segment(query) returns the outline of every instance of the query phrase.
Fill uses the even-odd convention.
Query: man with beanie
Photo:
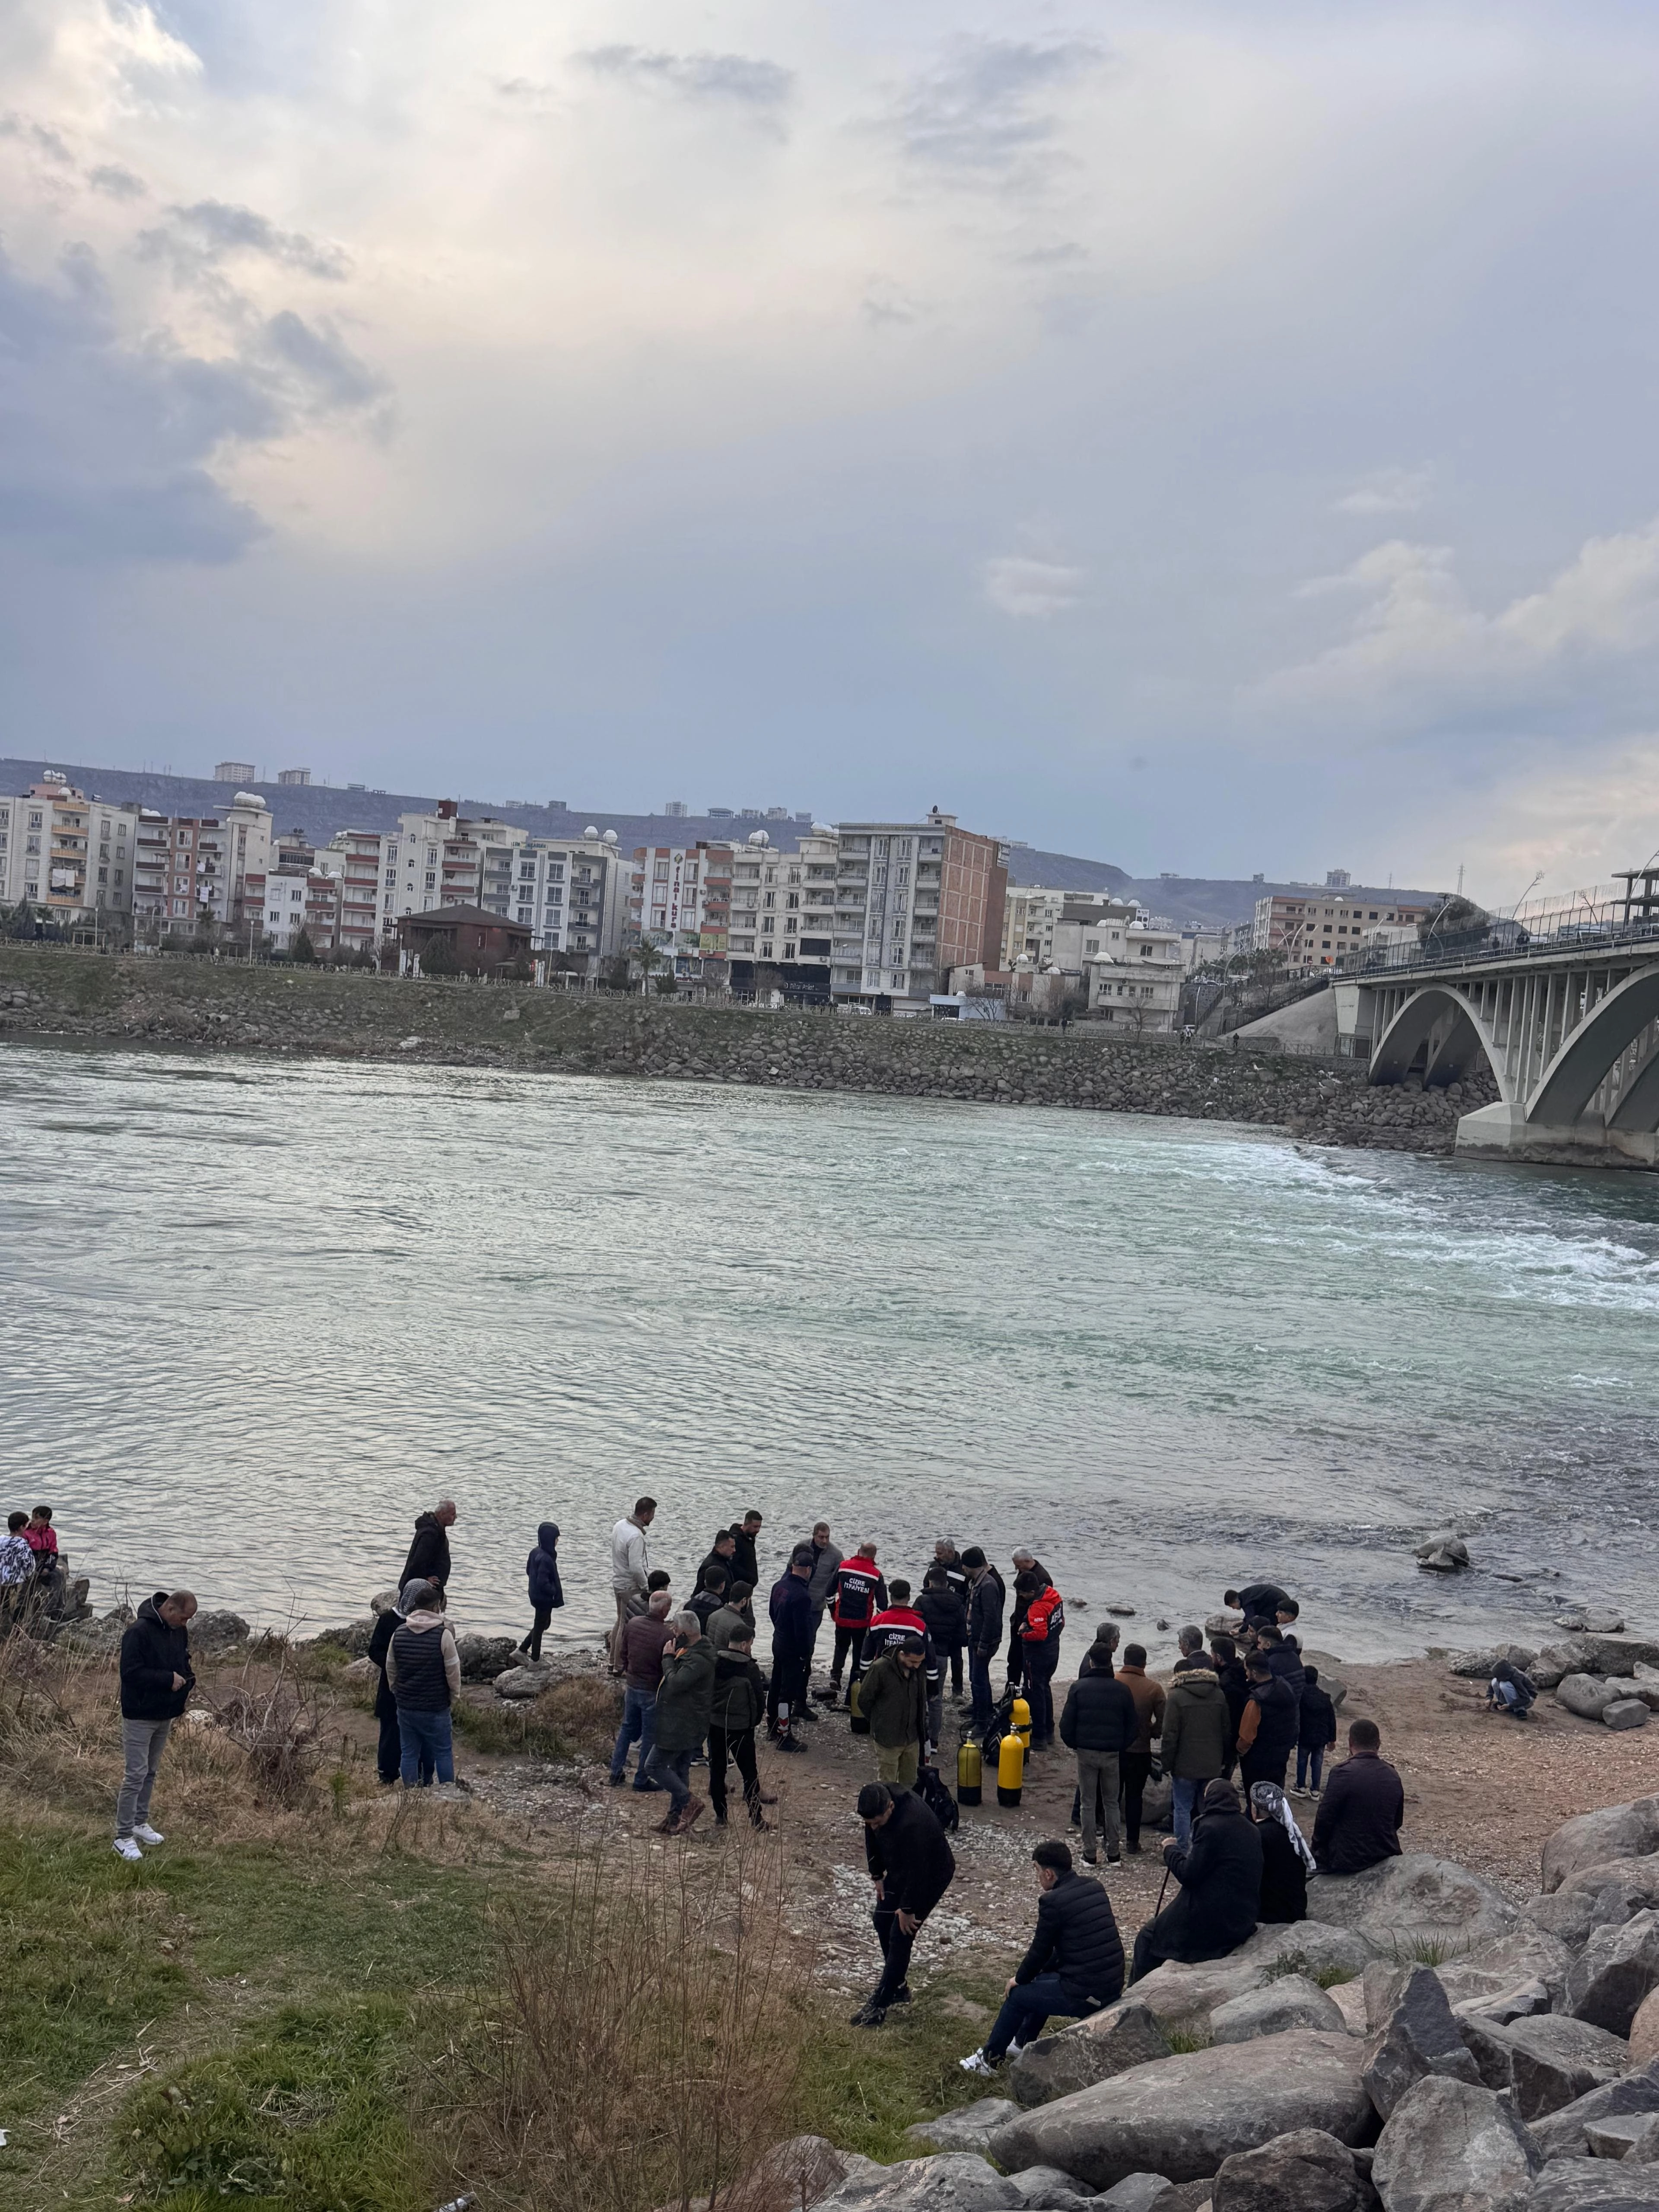
[[[851,2025],[879,2027],[891,2005],[908,2002],[908,1969],[915,1934],[950,1886],[955,1873],[955,1860],[939,1823],[919,1796],[911,1790],[893,1791],[879,1782],[865,1785],[857,1800],[857,1812],[865,1826],[866,1860],[877,1897],[872,1921],[884,1956],[884,1971],[874,1993],[851,2018]]]
[[[196,1680],[189,1654],[188,1626],[198,1608],[193,1593],[157,1591],[142,1604],[133,1622],[123,1634],[118,1662],[124,1773],[117,1802],[114,1852],[131,1863],[143,1859],[142,1845],[161,1845],[165,1838],[149,1825],[149,1811],[159,1764],[173,1720],[182,1714]]]
[[[1024,1958],[1006,1986],[1004,2002],[985,2045],[959,2063],[963,2072],[990,2076],[1009,2051],[1022,2048],[1041,2033],[1048,2016],[1085,2018],[1115,2002],[1121,1993],[1126,1961],[1110,1902],[1100,1883],[1075,1874],[1070,1848],[1061,1840],[1041,1842],[1032,1853],[1040,1896],[1036,1931]]]
[[[921,1753],[927,1741],[927,1694],[925,1638],[909,1632],[896,1647],[886,1651],[865,1674],[854,1691],[859,1713],[870,1723],[870,1735],[877,1747],[878,1778],[896,1791],[912,1791],[917,1779]]]

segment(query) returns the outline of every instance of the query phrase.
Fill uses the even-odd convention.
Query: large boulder
[[[514,1665],[517,1647],[512,1637],[489,1637],[471,1633],[461,1636],[457,1642],[457,1652],[463,1680],[469,1681],[493,1681]]]
[[[544,1662],[509,1668],[496,1674],[491,1684],[496,1696],[509,1701],[526,1701],[532,1699],[550,1686],[556,1678],[550,1667]]]
[[[1053,2034],[1036,2037],[1009,2065],[1008,2085],[1022,2106],[1048,2103],[1138,2066],[1171,2055],[1171,2047],[1156,2014],[1136,1997],[1127,1998]]]
[[[1587,2156],[1586,2125],[1617,2114],[1659,2112],[1659,2064],[1650,2063],[1632,2071],[1619,2081],[1590,2091],[1566,2106],[1533,2124],[1533,2132],[1545,2159]]]
[[[1529,2122],[1563,2109],[1588,2092],[1623,2077],[1630,2063],[1628,2047],[1618,2038],[1583,2022],[1562,2014],[1543,2014],[1515,2021],[1506,2027],[1463,2019],[1459,2027],[1479,2066],[1484,2087],[1512,2091],[1520,2117]]]
[[[1659,1982],[1659,1914],[1647,1909],[1621,1925],[1598,1929],[1591,1936],[1568,1972],[1565,2008],[1576,2018],[1620,2036],[1627,2036],[1638,2008]]]
[[[1091,2203],[1093,2193],[1088,2185],[1053,2166],[1041,2166],[1023,2170],[1012,2177],[1025,2206],[1032,2212],[1084,2212],[1084,2208]]]
[[[982,2154],[994,2129],[1017,2117],[1020,2108],[1012,2099],[988,2096],[906,2129],[905,2140],[916,2147],[918,2153],[967,2151]]]
[[[1601,1717],[1603,1725],[1615,1731],[1626,1731],[1646,1726],[1650,1717],[1650,1708],[1645,1698],[1635,1695],[1621,1695],[1603,1708]]]
[[[1277,1978],[1259,1989],[1234,1998],[1217,2008],[1211,2016],[1212,2043],[1223,2045],[1282,2033],[1289,2029],[1305,2028],[1330,2033],[1346,2033],[1346,2024],[1340,2008],[1325,1990],[1303,1975],[1294,1974]]]
[[[1629,2159],[1638,2163],[1651,2163],[1659,2160],[1659,2113],[1619,2115],[1586,2124],[1584,2133],[1591,2156],[1603,2159]]]
[[[1372,1954],[1365,1938],[1352,1929],[1327,1925],[1316,1917],[1295,1924],[1263,1924],[1249,1940],[1221,1960],[1191,1966],[1169,1961],[1134,1984],[1134,1996],[1155,2013],[1166,2027],[1203,2026],[1218,2006],[1267,1984],[1274,1968],[1314,1976],[1328,1971],[1358,1977]]]
[[[1414,2084],[1389,2116],[1376,2145],[1371,2177],[1389,2212],[1493,2212],[1535,2176],[1540,2163],[1538,2148],[1507,2099],[1463,2081],[1429,2074]]]
[[[1288,2132],[1255,2149],[1235,2154],[1224,2161],[1213,2179],[1212,2212],[1359,2212],[1374,2201],[1370,2187],[1358,2172],[1351,2148],[1339,2139],[1316,2129]]]
[[[1618,1700],[1620,1693],[1616,1686],[1599,1676],[1583,1672],[1568,1674],[1560,1680],[1553,1692],[1558,1702],[1568,1711],[1586,1720],[1599,1721],[1608,1705]]]
[[[1557,1892],[1532,1899],[1525,1909],[1526,1918],[1540,1929],[1550,1933],[1571,1951],[1580,1950],[1597,1927],[1621,1925],[1644,1909],[1659,1906],[1659,1854],[1613,1861],[1582,1869],[1570,1877]]]
[[[1513,2212],[1659,2212],[1659,2165],[1599,2160],[1552,2161],[1513,2208]]]
[[[806,2135],[790,2139],[766,2152],[748,2173],[730,2188],[721,2201],[729,2212],[801,2212],[802,2206],[817,2203],[828,2192],[860,2176],[878,2176],[885,2171],[878,2162],[855,2153],[839,2150],[822,2136]]]
[[[834,2207],[836,2212],[1023,2212],[1025,2199],[1009,2174],[997,2172],[984,2157],[961,2152],[913,2160],[853,2175],[820,2200],[817,2212]]]
[[[1590,1631],[1599,1634],[1621,1633],[1626,1626],[1622,1615],[1614,1609],[1578,1606],[1567,1607],[1563,1613],[1554,1617],[1554,1625],[1565,1631],[1576,1633]]]
[[[1591,1655],[1587,1646],[1573,1638],[1567,1641],[1545,1646],[1538,1652],[1533,1666],[1527,1670],[1540,1689],[1555,1688],[1563,1678],[1571,1674],[1591,1671],[1589,1662]]]
[[[198,1611],[190,1623],[189,1638],[192,1651],[198,1655],[225,1650],[246,1643],[252,1632],[247,1620],[232,1611]]]
[[[1413,1555],[1420,1566],[1441,1571],[1455,1571],[1469,1567],[1470,1557],[1467,1544],[1456,1532],[1448,1529],[1435,1533],[1414,1548]]]
[[[1452,2014],[1444,1989],[1434,1972],[1425,1966],[1413,1967],[1389,2020],[1365,2047],[1362,2080],[1378,2115],[1386,2122],[1417,2081],[1429,2075],[1443,2075],[1477,2086],[1481,2081],[1479,2066]]]
[[[1644,1856],[1659,1851],[1659,1796],[1651,1796],[1625,1804],[1595,1810],[1571,1819],[1553,1832],[1543,1847],[1541,1857],[1541,1887],[1546,1893],[1553,1893],[1577,1872],[1613,1861]]]
[[[1104,2190],[1136,2171],[1162,2172],[1173,2182],[1194,2181],[1214,2173],[1225,2158],[1295,2129],[1318,2128],[1351,2143],[1360,2140],[1372,2113],[1360,2076],[1361,2045],[1350,2036],[1295,2030],[1276,2036],[1180,2055],[1135,2069],[1023,2115],[994,2133],[991,2154],[1009,2172],[1038,2163],[1053,2164]]]
[[[1654,1990],[1645,1997],[1634,2015],[1628,2037],[1629,2060],[1632,2066],[1644,2065],[1659,2054],[1659,1990]]]
[[[1395,1958],[1418,1942],[1439,1944],[1448,1957],[1466,1954],[1511,1932],[1519,1921],[1519,1910],[1491,1883],[1453,1862],[1419,1853],[1399,1855],[1353,1875],[1317,1875],[1308,1882],[1308,1910],[1311,1917],[1355,1931],[1377,1957]]]
[[[1153,2206],[1171,2188],[1166,2176],[1147,2173],[1137,2173],[1127,2177],[1109,2191],[1093,2200],[1097,2212],[1151,2212]]]
[[[1590,1671],[1607,1676],[1632,1677],[1638,1665],[1659,1666],[1659,1641],[1637,1635],[1586,1632],[1574,1639],[1586,1653]]]
[[[1455,2002],[1475,1990],[1455,1988],[1466,1976],[1493,1977],[1506,1986],[1534,1979],[1542,1981],[1555,1997],[1564,1988],[1574,1953],[1565,1942],[1522,1919],[1510,1935],[1477,1947],[1466,1959],[1449,1961],[1441,1972]]]
[[[355,1658],[367,1655],[375,1626],[375,1620],[371,1616],[319,1631],[312,1641],[314,1644],[336,1647]]]

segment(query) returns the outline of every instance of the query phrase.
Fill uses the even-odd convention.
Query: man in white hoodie
[[[612,1531],[612,1583],[617,1615],[611,1640],[611,1672],[621,1672],[620,1641],[623,1627],[629,1614],[629,1600],[637,1598],[641,1610],[647,1597],[649,1565],[646,1534],[654,1517],[657,1502],[647,1496],[638,1499],[631,1514],[615,1523]]]
[[[462,1683],[456,1639],[443,1616],[444,1593],[436,1584],[416,1582],[406,1585],[398,1603],[405,1620],[391,1638],[386,1654],[386,1678],[396,1700],[401,1749],[400,1778],[404,1788],[430,1785],[434,1777],[441,1784],[454,1784],[451,1707]]]

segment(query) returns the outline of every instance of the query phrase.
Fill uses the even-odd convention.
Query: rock
[[[1659,1990],[1654,1990],[1644,1998],[1632,2020],[1628,2038],[1630,2062],[1632,2065],[1643,2065],[1659,2054]]]
[[[1255,1936],[1222,1960],[1189,1966],[1170,1961],[1134,1984],[1134,1997],[1152,2009],[1165,2025],[1204,2025],[1216,2007],[1267,1984],[1270,1966],[1286,1966],[1310,1978],[1328,1969],[1355,1975],[1362,1972],[1372,1953],[1363,1937],[1352,1930],[1333,1927],[1316,1918],[1289,1925],[1270,1924],[1260,1927]]]
[[[526,1700],[535,1698],[556,1679],[550,1668],[544,1662],[511,1668],[497,1674],[492,1685],[497,1696],[510,1700]]]
[[[1544,1845],[1541,1858],[1541,1887],[1546,1893],[1553,1893],[1579,1871],[1619,1860],[1647,1856],[1659,1852],[1659,1796],[1651,1796],[1620,1806],[1601,1808],[1571,1819],[1553,1832]]]
[[[1288,2132],[1255,2149],[1234,2154],[1224,2161],[1213,2179],[1212,2212],[1358,2212],[1372,2202],[1371,2191],[1358,2172],[1349,2146],[1316,2129]]]
[[[1135,2173],[1127,2177],[1111,2189],[1092,2200],[1097,2212],[1149,2212],[1155,2201],[1167,2191],[1170,2185],[1164,2176],[1148,2173]]]
[[[1586,1632],[1574,1640],[1586,1651],[1588,1670],[1605,1676],[1632,1679],[1637,1665],[1659,1666],[1659,1640],[1635,1635]]]
[[[1126,1999],[1054,2034],[1036,2037],[1009,2065],[1008,2083],[1020,2106],[1035,2107],[1139,2066],[1170,2055],[1170,2045],[1155,2014],[1137,1998]]]
[[[1588,1646],[1575,1641],[1544,1647],[1539,1652],[1534,1665],[1528,1671],[1540,1689],[1553,1689],[1568,1674],[1589,1671],[1589,1652]]]
[[[1132,1618],[1135,1616],[1136,1609],[1134,1606],[1127,1604],[1109,1602],[1105,1608],[1107,1613],[1115,1618]]]
[[[1363,1978],[1356,1978],[1334,1984],[1326,1991],[1341,2014],[1345,2027],[1350,2033],[1363,2037],[1369,2032]]]
[[[822,2208],[836,2208],[836,2212],[1023,2212],[1024,2201],[1013,2180],[1006,2173],[998,2173],[984,2157],[967,2153],[951,2153],[877,2167],[874,2172],[855,2173],[819,2201]]]
[[[343,1671],[343,1680],[354,1682],[367,1682],[374,1680],[380,1671],[370,1658],[366,1655],[349,1662]]]
[[[1039,2212],[1080,2212],[1082,2208],[1091,2202],[1092,2193],[1087,2185],[1080,2183],[1074,2177],[1052,2166],[1042,2166],[1025,2169],[1012,2177],[1026,2206]]]
[[[1338,2006],[1322,1989],[1302,1975],[1293,1974],[1276,1978],[1261,1988],[1228,2001],[1212,2012],[1211,2021],[1213,2044],[1224,2045],[1279,2033],[1292,2028],[1309,2028],[1329,2033],[1346,2032],[1346,2024]]]
[[[1191,2182],[1169,2185],[1152,2202],[1151,2212],[1205,2212],[1211,2203],[1211,2184],[1208,2178]]]
[[[1495,2092],[1513,2092],[1513,2052],[1507,2039],[1493,2023],[1455,2014],[1460,2035],[1475,2063],[1480,2085]]]
[[[1017,2117],[1021,2107],[1010,2098],[986,2097],[910,2127],[905,2130],[905,2141],[916,2144],[920,2149],[940,2152],[970,2151],[982,2154],[992,2130]]]
[[[1496,1981],[1504,1987],[1535,1980],[1543,1983],[1553,2002],[1564,1990],[1573,1954],[1571,1948],[1556,1936],[1523,1921],[1510,1935],[1480,1946],[1464,1960],[1439,1970],[1454,2002],[1477,1992],[1457,1985],[1479,1975]]]
[[[1574,2017],[1620,2036],[1627,2036],[1639,2006],[1659,1981],[1659,1913],[1645,1909],[1621,1925],[1595,1929],[1569,1971],[1565,1990],[1565,2009]]]
[[[1417,1557],[1419,1568],[1431,1571],[1454,1573],[1465,1568],[1469,1565],[1466,1555],[1461,1559],[1450,1547],[1440,1547],[1419,1551]]]
[[[1591,2090],[1622,2078],[1630,2063],[1628,2048],[1618,2037],[1565,2015],[1549,2014],[1516,2021],[1505,2029],[1488,2032],[1501,2034],[1512,2057],[1511,2079],[1518,2112],[1528,2123],[1565,2108]]]
[[[1550,2163],[1524,2195],[1515,2201],[1514,2212],[1659,2212],[1659,2165],[1574,2160]]]
[[[1414,1549],[1414,1557],[1423,1565],[1439,1565],[1443,1560],[1446,1567],[1452,1570],[1468,1567],[1470,1563],[1469,1553],[1464,1540],[1453,1530],[1443,1530],[1431,1535]]]
[[[1223,1608],[1206,1618],[1204,1627],[1206,1637],[1212,1637],[1218,1634],[1237,1636],[1243,1629],[1244,1620],[1243,1613]]]
[[[1607,1706],[1617,1699],[1618,1692],[1599,1677],[1581,1672],[1566,1675],[1557,1685],[1554,1694],[1559,1704],[1577,1717],[1590,1720],[1600,1720]]]
[[[789,2140],[768,2152],[722,2201],[738,2212],[799,2212],[830,2191],[862,2176],[878,2176],[886,2171],[878,2162],[854,2153],[840,2151],[822,2136],[808,2135]]]
[[[1617,2115],[1585,2124],[1584,2133],[1590,2156],[1602,2159],[1630,2159],[1641,2164],[1659,2160],[1659,2113]]]
[[[312,1641],[317,1644],[331,1645],[355,1657],[366,1656],[375,1625],[373,1618],[367,1618],[320,1631]]]
[[[1541,1980],[1531,1980],[1493,1996],[1479,1996],[1452,2002],[1454,2016],[1461,2022],[1467,2021],[1501,2027],[1518,2019],[1547,2014],[1552,2008],[1551,1991]]]
[[[1308,1911],[1315,1919],[1356,1931],[1376,1957],[1395,1958],[1415,1940],[1443,1943],[1449,1954],[1462,1954],[1510,1933],[1519,1923],[1519,1911],[1492,1883],[1454,1863],[1419,1852],[1392,1857],[1355,1875],[1316,1875],[1308,1882]]]
[[[198,1611],[190,1624],[189,1638],[192,1651],[198,1654],[220,1650],[246,1643],[252,1632],[248,1622],[237,1613],[228,1611]]]
[[[1213,2174],[1224,2158],[1297,2128],[1318,2127],[1344,2141],[1357,2141],[1368,2125],[1371,2111],[1359,2076],[1361,2046],[1351,2037],[1293,2029],[1282,2035],[1183,2054],[1141,2066],[1026,2113],[998,2130],[991,2140],[991,2155],[1011,2172],[1037,2162],[1052,2163],[1103,2190],[1133,2172],[1157,2171],[1180,2183]]]
[[[1343,1709],[1348,1693],[1345,1671],[1345,1662],[1333,1655],[1304,1646],[1303,1651],[1304,1662],[1317,1668],[1319,1686],[1331,1697],[1334,1708],[1340,1712]]]
[[[1525,1910],[1528,1919],[1541,1931],[1547,1931],[1571,1949],[1581,1949],[1595,1928],[1623,1923],[1645,1907],[1659,1905],[1659,1854],[1643,1857],[1611,1861],[1575,1873],[1556,1893],[1532,1899]]]
[[[1659,2066],[1650,2063],[1626,2075],[1623,2079],[1589,2092],[1565,2107],[1533,2124],[1533,2133],[1545,2159],[1588,2155],[1586,2125],[1618,2114],[1659,2112]]]
[[[1431,2074],[1414,2083],[1387,2120],[1376,2148],[1371,2177],[1389,2212],[1491,2212],[1537,2174],[1540,2161],[1537,2147],[1506,2100],[1469,2082]]]
[[[396,1609],[399,1591],[393,1588],[388,1588],[375,1594],[369,1601],[371,1612],[376,1618],[386,1612]],[[804,2142],[816,2142],[824,2140],[821,2138],[800,2138]]]
[[[1604,1707],[1601,1716],[1602,1723],[1610,1729],[1620,1731],[1646,1726],[1650,1709],[1645,1698],[1636,1697],[1620,1697]]]
[[[1443,2075],[1474,2085],[1481,2080],[1476,2058],[1466,2045],[1441,1984],[1431,1968],[1413,1966],[1390,2018],[1366,2047],[1362,2079],[1377,2114],[1386,2122],[1414,2084],[1427,2075]]]
[[[1540,1656],[1530,1648],[1514,1644],[1510,1644],[1486,1650],[1450,1655],[1450,1672],[1463,1679],[1490,1680],[1500,1660],[1532,1675]]]
[[[1554,1626],[1571,1632],[1589,1631],[1598,1633],[1619,1633],[1624,1631],[1626,1625],[1624,1618],[1614,1611],[1571,1608],[1554,1617]]]
[[[487,1637],[470,1632],[457,1638],[457,1651],[464,1681],[492,1681],[515,1664],[517,1646],[511,1637]]]

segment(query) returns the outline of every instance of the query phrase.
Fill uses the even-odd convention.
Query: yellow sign
[[[699,933],[699,952],[702,957],[726,957],[729,933],[726,930],[705,928]]]

